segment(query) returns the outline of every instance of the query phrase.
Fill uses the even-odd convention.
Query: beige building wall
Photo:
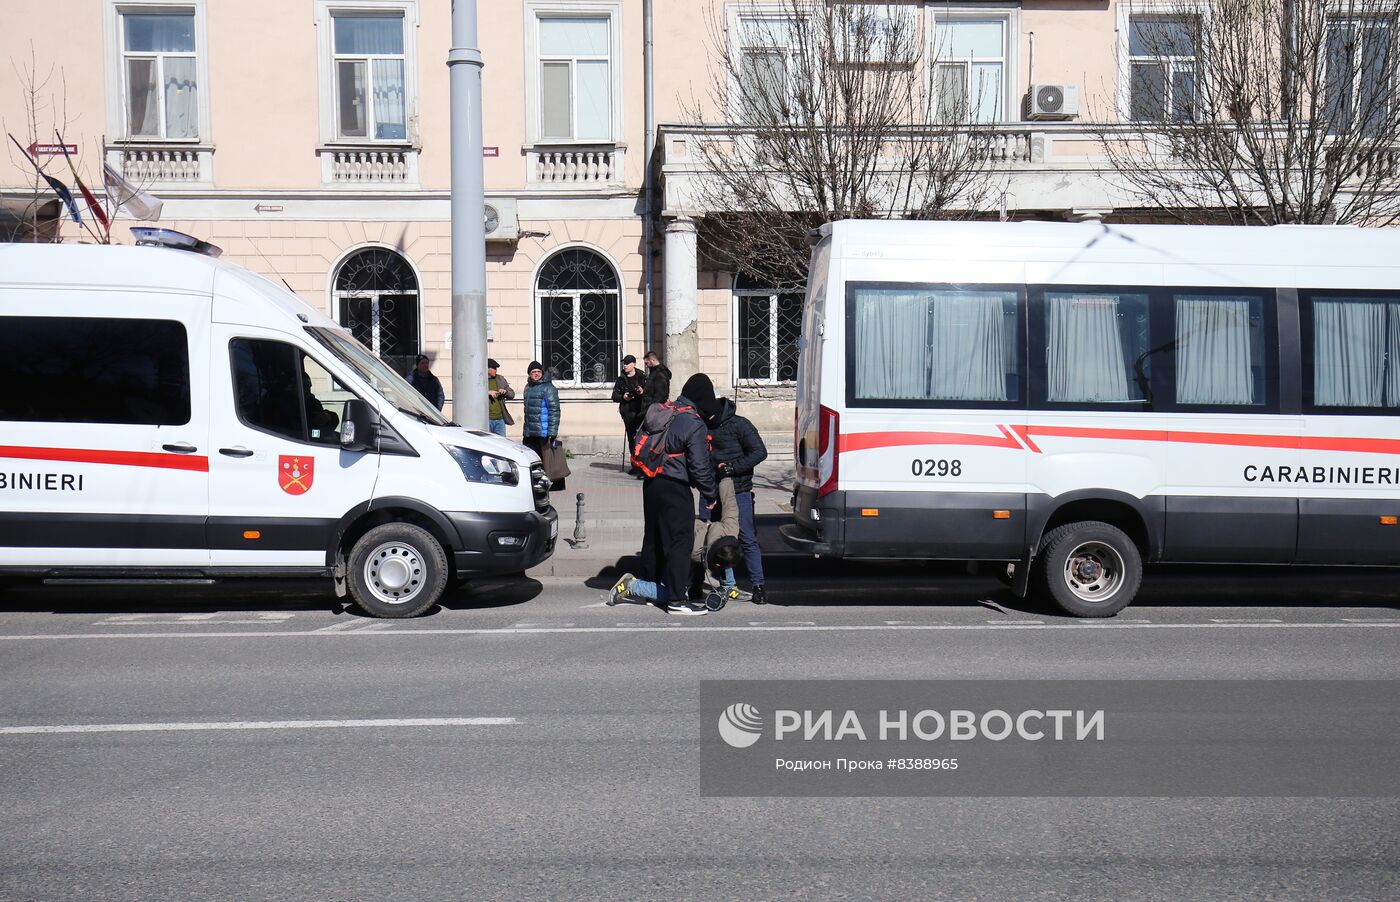
[[[450,2],[429,0],[4,0],[0,45],[0,119],[22,142],[51,141],[55,126],[81,148],[78,159],[89,185],[99,188],[103,138],[108,141],[108,159],[123,163],[117,16],[120,11],[191,5],[196,10],[206,128],[198,139],[196,179],[145,179],[165,204],[164,224],[223,246],[226,258],[286,283],[308,303],[336,315],[330,292],[337,265],[352,251],[371,246],[395,249],[408,259],[419,279],[422,348],[445,383],[450,382],[449,83]],[[621,283],[622,352],[641,356],[650,343],[643,334],[644,257],[641,197],[645,170],[642,0],[479,0],[485,144],[498,152],[483,161],[489,202],[517,211],[519,239],[487,242],[489,353],[520,390],[526,363],[539,355],[535,275],[548,254],[565,247],[587,246],[613,262]],[[330,9],[400,9],[405,17],[410,88],[408,140],[392,150],[412,179],[327,180],[336,170],[324,126],[331,90],[325,53]],[[602,149],[623,161],[612,178],[574,177],[562,162],[545,178],[545,162],[575,148],[531,143],[531,18],[540,11],[613,16],[616,132]],[[1119,14],[1113,0],[1031,0],[1011,7],[1014,48],[1008,58],[1008,78],[1020,93],[1032,82],[1078,84],[1084,108],[1113,113],[1118,72]],[[727,41],[727,0],[655,0],[655,91],[657,123],[676,123],[694,112],[711,124],[725,121],[713,93],[716,41]],[[694,329],[698,366],[780,441],[791,429],[791,388],[735,386],[735,304],[729,273],[697,272]],[[606,386],[564,389],[564,429],[581,447],[612,447],[619,424]],[[37,127],[31,129],[21,85],[7,73],[13,65],[51,76],[41,98]],[[23,198],[32,175],[16,153],[0,154],[0,197]],[[1005,5],[970,2],[922,4],[925,28],[948,10],[987,15]],[[658,303],[666,288],[662,276],[665,221],[657,221],[654,287]],[[1090,148],[1066,134],[1055,138],[1066,158],[1089,159]],[[63,224],[65,241],[88,240],[74,224]],[[113,238],[126,242],[132,221],[122,218]],[[384,151],[341,144],[340,152]],[[61,174],[62,162],[49,159],[50,170]],[[1092,175],[1093,162],[1075,164]],[[676,388],[690,373],[676,372]]]

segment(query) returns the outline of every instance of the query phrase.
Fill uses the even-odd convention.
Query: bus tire
[[[1112,525],[1097,521],[1085,521],[1060,526],[1043,537],[1032,575],[1036,589],[1068,614],[1079,617],[1101,618],[1115,615],[1131,602],[1140,588],[1142,575],[1141,555],[1136,545],[1123,531]]]
[[[449,567],[442,545],[426,530],[410,523],[394,522],[379,525],[366,532],[354,545],[348,558],[347,579],[350,595],[358,606],[368,615],[384,618],[404,618],[416,616],[436,604],[447,586]]]

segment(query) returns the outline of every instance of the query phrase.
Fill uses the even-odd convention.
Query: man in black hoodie
[[[753,475],[755,468],[767,458],[766,447],[755,427],[747,418],[737,415],[734,400],[726,398],[719,400],[716,414],[706,421],[710,427],[714,459],[718,478],[729,478],[733,480],[740,525],[740,543],[752,586],[752,601],[756,604],[765,604],[767,600],[761,554],[756,536],[754,512]]]
[[[694,504],[691,487],[699,490],[702,505],[713,508],[717,495],[705,420],[718,412],[719,404],[709,377],[699,373],[688,380],[672,406],[676,413],[665,430],[665,462],[646,479],[643,488],[644,537],[641,553],[641,579],[625,573],[612,589],[607,603],[636,600],[667,602],[668,613],[699,616],[708,613],[704,602],[690,602],[687,597],[694,537]]]
[[[669,397],[669,387],[672,374],[670,370],[660,363],[657,353],[653,350],[648,350],[644,357],[644,362],[647,368],[643,396],[643,411],[653,403],[665,403]]]

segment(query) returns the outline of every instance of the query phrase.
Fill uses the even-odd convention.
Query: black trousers
[[[686,600],[690,579],[690,562],[694,536],[694,503],[691,490],[687,484],[663,476],[646,479],[643,488],[644,534],[641,555],[641,576],[651,581],[664,583],[669,597],[658,598],[662,603]]]
[[[641,425],[641,419],[623,419],[626,438],[625,454],[628,459],[628,463],[627,467],[629,471],[634,469],[630,461],[633,450],[635,447],[636,435]]]

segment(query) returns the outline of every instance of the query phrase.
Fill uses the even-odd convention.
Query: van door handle
[[[165,451],[181,454],[188,454],[197,451],[197,447],[187,442],[179,442],[177,443],[171,443],[163,444],[162,447]]]
[[[219,453],[230,457],[241,458],[245,458],[253,456],[255,452],[246,448],[241,446],[226,448],[219,449]]]

